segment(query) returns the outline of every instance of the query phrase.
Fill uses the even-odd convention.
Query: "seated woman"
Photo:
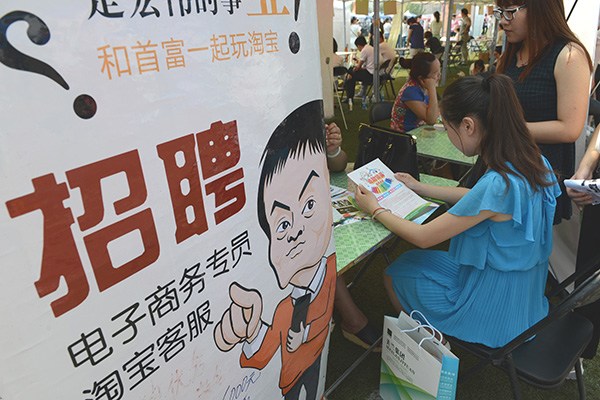
[[[433,35],[431,31],[427,31],[424,35],[425,43],[425,47],[430,49],[430,52],[435,55],[438,60],[440,60],[444,52],[444,48],[438,38]]]
[[[442,115],[451,142],[467,156],[480,155],[488,169],[472,188],[438,187],[420,183],[407,174],[399,173],[396,177],[421,196],[438,198],[455,205],[447,212],[424,226],[403,219],[380,207],[375,197],[362,186],[357,189],[356,198],[360,207],[371,214],[394,233],[424,249],[451,239],[449,251],[413,250],[403,254],[386,270],[385,285],[391,300],[397,310],[420,310],[437,329],[465,341],[496,347],[502,346],[547,315],[548,302],[544,295],[549,256],[552,248],[552,227],[556,198],[560,193],[556,179],[548,162],[541,154],[528,130],[511,81],[505,75],[492,75],[488,77],[474,76],[457,80],[446,89],[441,104]]]
[[[436,89],[440,76],[440,63],[432,53],[419,53],[412,58],[408,80],[399,92],[392,109],[391,120],[391,128],[400,132],[407,132],[415,128],[424,123],[433,125],[439,116],[439,110]]]

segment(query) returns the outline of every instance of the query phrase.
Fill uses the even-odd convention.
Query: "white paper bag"
[[[403,312],[396,318],[385,316],[384,327],[382,342],[382,357],[380,381],[380,396],[385,400],[427,400],[431,399],[448,400],[455,400],[458,375],[459,361],[457,357],[434,337],[430,330],[425,329],[426,325],[418,322]]]

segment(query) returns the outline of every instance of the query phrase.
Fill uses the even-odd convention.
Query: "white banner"
[[[335,258],[330,255],[331,217],[323,132],[316,6],[314,0],[179,0],[3,0],[0,4],[0,226],[0,318],[0,396],[1,400],[74,399],[264,399],[321,397],[335,281]]]

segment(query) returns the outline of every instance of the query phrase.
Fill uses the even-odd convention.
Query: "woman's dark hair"
[[[436,59],[435,55],[431,53],[427,52],[422,52],[415,55],[412,59],[410,63],[410,68],[409,77],[417,82],[419,78],[427,77],[430,74],[432,65]]]
[[[351,21],[349,22],[354,23],[356,21],[358,21],[358,18],[354,16],[352,18],[351,16]]]
[[[457,80],[448,86],[444,92],[440,105],[442,117],[450,126],[457,127],[466,116],[477,119],[483,128],[481,133],[480,148],[480,158],[486,166],[499,173],[509,185],[508,174],[520,176],[535,190],[541,186],[547,186],[551,184],[547,179],[548,170],[543,163],[540,151],[526,125],[522,109],[515,92],[511,79],[504,75],[495,74],[484,77],[480,76],[470,76]],[[506,163],[511,163],[518,175]]]
[[[436,22],[440,22],[440,13],[437,11],[436,10],[433,14],[434,17]]]
[[[535,66],[544,53],[544,50],[551,47],[559,40],[576,44],[585,52],[589,65],[590,71],[594,70],[590,56],[585,47],[569,27],[566,21],[563,0],[496,0],[499,7],[506,8],[523,5],[527,5],[527,28],[529,37],[528,64],[519,77],[520,82],[524,79]],[[512,60],[522,45],[519,43],[511,43],[507,42],[505,50],[498,63],[497,72],[504,73],[508,65],[509,60]]]
[[[409,25],[417,22],[417,19],[414,17],[412,17],[408,19],[407,22]]]

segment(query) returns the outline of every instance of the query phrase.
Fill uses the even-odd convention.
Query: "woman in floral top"
[[[440,76],[440,63],[432,53],[419,53],[412,60],[408,80],[399,92],[393,107],[391,117],[391,128],[400,132],[407,132],[415,128],[424,123],[432,125],[435,123],[440,114],[438,104],[436,89]]]

